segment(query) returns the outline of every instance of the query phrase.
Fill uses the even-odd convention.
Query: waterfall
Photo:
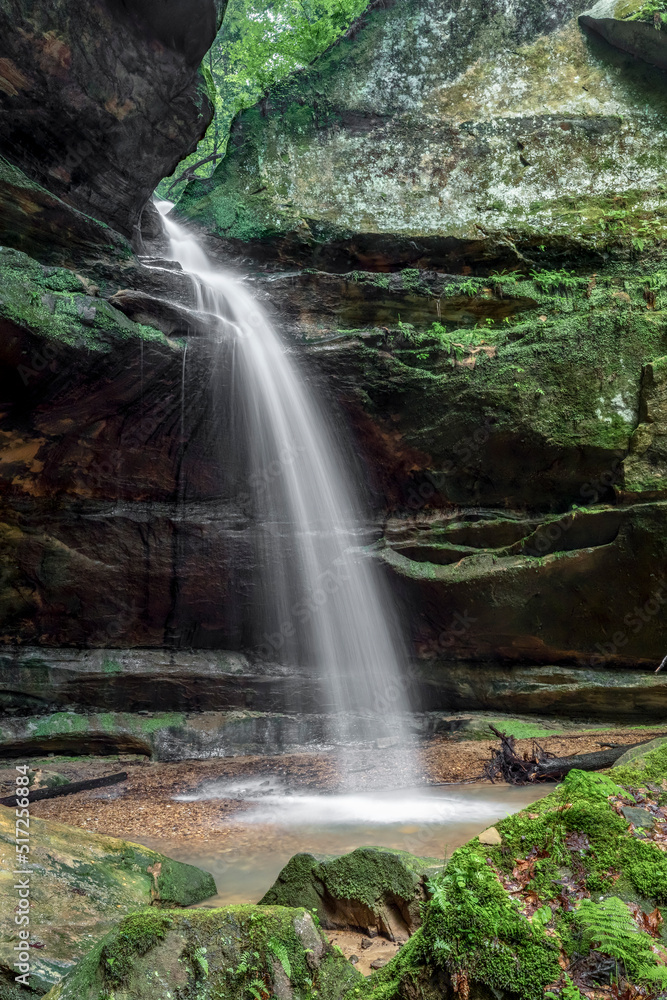
[[[293,357],[256,301],[239,280],[213,265],[192,235],[165,215],[171,203],[159,204],[173,257],[193,279],[199,312],[208,316],[211,331],[226,349],[225,454],[235,455],[229,466],[240,465],[259,525],[256,556],[259,572],[256,593],[256,620],[262,624],[259,648],[268,661],[302,665],[317,673],[324,703],[322,708],[331,718],[331,737],[342,746],[378,737],[405,744],[408,703],[403,668],[405,660],[396,613],[375,560],[365,547],[364,517],[356,498],[351,466],[344,453],[345,430],[332,427]]]

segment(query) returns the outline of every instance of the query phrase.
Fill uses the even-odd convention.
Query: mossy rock
[[[40,995],[61,978],[98,941],[125,916],[141,907],[188,906],[214,895],[217,889],[211,875],[194,866],[183,864],[142,846],[118,839],[94,834],[77,828],[32,817],[30,823],[30,869],[35,872],[31,882],[31,943],[39,945],[31,950],[31,983]],[[0,807],[0,849],[2,856],[0,884],[0,993],[15,978],[12,970],[17,929],[13,921],[17,897],[14,886],[15,822],[14,810]]]
[[[281,871],[276,881],[259,903],[267,905],[304,906],[316,912],[324,928],[351,928],[384,935],[393,940],[406,940],[421,924],[421,906],[428,896],[427,881],[443,869],[445,863],[433,858],[419,858],[404,851],[370,847],[363,847],[341,857],[325,857],[304,853],[295,855]]]
[[[133,322],[98,295],[89,280],[65,268],[42,265],[22,252],[0,246],[0,278],[2,286],[0,301],[0,321],[22,332],[31,334],[44,342],[43,352],[48,363],[54,358],[47,352],[52,345],[108,352],[121,342],[133,339],[170,344],[164,334],[155,328]],[[29,366],[24,364],[24,375],[29,377]]]
[[[667,908],[667,856],[661,848],[667,816],[660,784],[667,776],[667,746],[661,745],[638,759],[646,763],[641,769],[633,762],[600,775],[573,770],[549,796],[496,824],[502,843],[496,846],[481,844],[478,838],[454,852],[444,872],[432,880],[433,896],[424,909],[424,924],[396,957],[354,993],[359,1000],[398,1000],[407,996],[454,998],[469,990],[469,996],[542,1000],[547,989],[556,997],[573,997],[583,960],[592,951],[614,960],[598,962],[597,983],[603,987],[618,970],[629,985],[650,984],[653,997],[667,982],[664,966],[667,954],[661,928],[661,907]],[[637,807],[654,818],[650,827],[631,826],[623,813]]]
[[[667,768],[664,754],[654,754],[655,751],[667,746],[667,737],[660,737],[628,750],[617,760],[612,774],[618,769],[623,768],[627,765],[631,765],[632,769],[639,772],[647,769],[652,773],[658,767],[661,778],[667,774]]]
[[[307,910],[270,906],[231,906],[225,908],[182,912],[145,910],[127,917],[98,944],[63,981],[47,994],[48,1000],[98,1000],[103,997],[118,1000],[152,1000],[174,996],[187,1000],[247,1000],[251,997],[274,997],[280,1000],[305,1000],[316,996],[322,1000],[339,1000],[363,979],[337,949],[333,949]]]
[[[344,273],[356,267],[382,271],[414,266],[459,272],[464,264],[479,271],[576,258],[600,268],[610,259],[627,260],[657,246],[664,237],[665,92],[658,70],[583,33],[576,22],[586,3],[573,0],[557,5],[529,0],[452,6],[447,0],[406,0],[399,4],[373,4],[350,33],[301,72],[272,88],[261,102],[237,116],[226,155],[210,179],[191,182],[178,205],[178,212],[234,248]],[[647,35],[666,36],[645,23]]]

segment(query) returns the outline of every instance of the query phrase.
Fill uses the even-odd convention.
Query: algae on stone
[[[188,906],[216,894],[216,887],[212,876],[198,868],[175,861],[145,847],[118,839],[94,834],[74,827],[32,817],[30,823],[31,905],[32,940],[40,946],[31,951],[31,978],[34,986],[45,992],[123,917],[135,910],[147,906]],[[14,810],[2,807],[0,811],[0,848],[2,855],[0,874],[0,992],[5,982],[13,982],[12,966],[17,933],[13,920],[16,901],[15,876]]]

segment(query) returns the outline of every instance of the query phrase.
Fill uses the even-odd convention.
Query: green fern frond
[[[646,981],[662,985],[667,982],[667,968],[658,966],[653,948],[654,942],[648,933],[639,930],[631,912],[623,901],[617,897],[611,897],[599,903],[595,903],[590,900],[582,900],[575,915],[575,920],[582,930],[585,942],[596,950],[613,958],[622,963],[627,973],[634,982]]]
[[[291,966],[287,949],[283,943],[272,938],[268,943],[268,948],[276,957],[279,961],[288,979],[291,979]]]

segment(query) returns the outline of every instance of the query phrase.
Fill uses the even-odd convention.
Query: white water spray
[[[408,704],[401,668],[404,657],[391,600],[372,557],[362,550],[362,515],[356,503],[352,479],[339,445],[340,431],[334,435],[290,354],[256,301],[235,278],[214,267],[194,238],[166,216],[163,223],[171,244],[171,254],[194,279],[198,311],[209,316],[211,330],[230,350],[231,398],[226,404],[230,426],[225,428],[226,439],[243,461],[256,515],[263,528],[256,555],[260,578],[256,590],[256,617],[265,627],[260,644],[265,658],[314,669],[318,674],[332,723],[332,736],[344,745],[362,739],[391,736],[404,744]],[[164,214],[171,206],[165,202],[159,206]]]

